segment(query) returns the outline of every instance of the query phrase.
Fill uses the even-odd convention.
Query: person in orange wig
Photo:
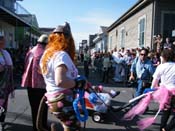
[[[77,119],[73,108],[72,103],[75,97],[74,93],[73,92],[74,86],[75,88],[77,84],[75,80],[77,78],[78,72],[77,68],[76,68],[74,63],[75,53],[75,46],[70,27],[68,23],[66,21],[65,25],[60,25],[56,28],[54,30],[50,35],[49,37],[49,41],[40,63],[41,71],[43,75],[45,80],[47,93],[45,94],[49,108],[50,111],[60,120],[62,125],[64,129],[64,131],[79,131],[80,129],[80,123],[78,119]],[[85,81],[84,84],[85,86]]]

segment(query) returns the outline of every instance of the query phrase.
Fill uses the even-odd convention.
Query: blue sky
[[[89,34],[94,34],[99,32],[100,26],[108,26],[112,24],[115,21],[134,4],[139,0],[23,0],[20,4],[31,13],[36,15],[38,22],[40,27],[55,27],[60,24],[63,24],[66,20],[70,23],[72,30],[73,35],[76,43],[78,43],[83,39],[88,39]]]

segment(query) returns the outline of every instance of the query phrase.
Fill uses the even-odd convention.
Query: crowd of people
[[[125,49],[124,47],[120,49],[115,48],[109,52],[105,52],[105,53],[98,51],[92,52],[85,50],[84,52],[80,52],[79,56],[78,57],[80,61],[84,64],[84,74],[88,79],[89,75],[89,67],[91,67],[93,71],[97,73],[99,77],[99,81],[101,82],[108,83],[110,78],[111,79],[112,79],[116,82],[127,82],[130,80],[129,77],[131,72],[130,70],[131,66],[135,59],[135,58],[140,56],[140,51],[141,53],[142,48],[129,48]],[[163,49],[170,48],[175,51],[175,42],[170,41],[170,38],[167,37],[164,42],[162,37],[160,34],[156,36],[154,36],[153,46],[152,50],[150,47],[144,47],[146,50],[146,57],[150,60],[153,65],[154,71],[156,68],[160,63],[160,56]]]

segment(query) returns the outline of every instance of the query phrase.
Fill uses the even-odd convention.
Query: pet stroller
[[[85,103],[86,107],[91,115],[92,119],[94,122],[98,122],[98,123],[103,121],[104,119],[105,121],[105,117],[107,113],[108,115],[108,112],[118,112],[122,110],[127,108],[128,107],[132,106],[133,103],[141,99],[146,96],[146,93],[151,91],[153,91],[148,88],[145,89],[144,94],[143,94],[128,101],[129,102],[121,106],[116,108],[111,105],[111,102],[112,98],[108,93],[104,93],[100,92],[100,93],[98,92],[97,94],[96,90],[93,89],[95,88],[89,87],[89,90],[85,92],[85,97],[84,95]],[[116,96],[119,95],[120,92],[116,94]]]
[[[105,93],[92,93],[88,94],[86,91],[85,96],[85,103],[86,107],[91,115],[92,116],[92,120],[95,122],[99,122],[103,121],[108,111],[112,108],[111,105],[111,96],[110,98],[109,94]]]
[[[113,98],[119,95],[120,93],[120,91],[113,91],[115,90],[108,91],[104,90],[102,86],[101,85],[97,86],[91,86],[91,84],[89,84],[89,85],[86,89],[84,97],[85,101],[86,109],[88,109],[89,114],[92,116],[92,120],[95,122],[102,122],[105,118],[106,114],[109,114],[107,113],[114,110],[115,109],[111,106],[111,102],[112,98]]]

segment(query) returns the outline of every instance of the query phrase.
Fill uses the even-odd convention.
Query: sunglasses
[[[146,56],[146,54],[139,54],[142,56]]]

